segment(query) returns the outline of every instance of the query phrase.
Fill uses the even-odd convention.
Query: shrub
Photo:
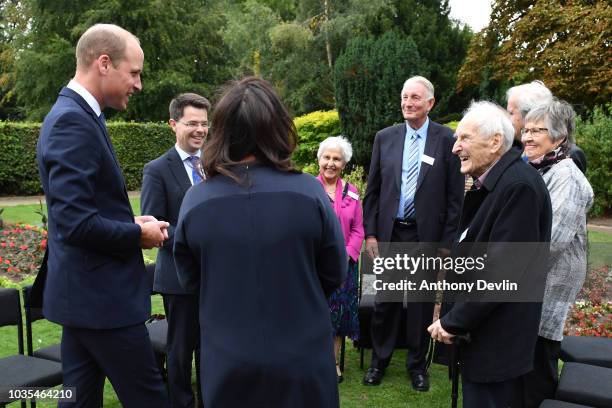
[[[16,282],[21,281],[24,277],[36,275],[41,264],[47,242],[47,231],[28,225],[6,225],[8,226],[0,231],[0,276],[11,281]]]
[[[0,122],[0,188],[0,195],[30,195],[42,193],[36,161],[36,145],[40,130],[41,123]],[[108,131],[124,174],[128,190],[139,190],[141,186],[142,171],[144,164],[160,155],[173,145],[175,141],[174,135],[166,124],[158,123],[141,123],[109,122]]]
[[[317,111],[295,118],[294,122],[298,133],[298,147],[293,155],[293,160],[296,165],[301,168],[317,161],[316,156],[319,145],[327,137],[340,135],[342,130],[338,114],[334,109],[330,111]],[[315,174],[319,174],[317,165]]]
[[[590,116],[585,120],[578,119],[576,125],[576,140],[578,145],[585,153],[587,160],[587,170],[586,175],[593,189],[595,197],[593,206],[590,213],[595,216],[609,215],[612,211],[612,183],[610,183],[610,174],[612,167],[612,104],[608,104],[607,107],[596,107]]]

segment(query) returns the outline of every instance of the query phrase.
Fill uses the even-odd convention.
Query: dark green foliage
[[[576,124],[576,141],[578,145],[585,153],[587,160],[587,177],[593,189],[595,197],[593,206],[590,213],[595,216],[611,215],[612,211],[612,185],[610,178],[612,171],[612,104],[608,104],[607,107],[596,107],[590,116],[587,120],[578,120]]]
[[[40,123],[24,123],[0,122],[0,178],[0,195],[29,195],[42,193],[36,161],[36,144],[40,130]],[[165,124],[150,123],[142,124],[119,122],[110,122],[107,127],[126,181],[128,190],[140,190],[143,166],[149,161],[159,156],[175,143],[175,138],[169,127]]]
[[[404,81],[411,76],[416,75],[428,76],[429,68],[420,56],[414,41],[411,37],[391,31],[376,39],[359,37],[350,41],[344,54],[339,57],[336,63],[334,81],[338,110],[345,134],[352,143],[354,154],[354,163],[369,168],[369,164],[373,140],[376,132],[402,120],[400,105],[400,94]]]

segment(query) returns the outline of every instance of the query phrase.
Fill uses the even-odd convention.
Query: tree
[[[127,120],[160,121],[168,118],[167,106],[171,98],[180,92],[191,91],[210,96],[214,88],[230,76],[227,51],[218,32],[224,21],[219,10],[198,0],[162,0],[144,1],[109,0],[93,3],[85,0],[75,1],[53,0],[32,0],[32,26],[21,48],[16,50],[15,85],[13,90],[29,119],[40,120],[48,110],[55,99],[59,90],[74,73],[75,62],[74,47],[79,37],[87,27],[98,22],[109,22],[120,25],[139,37],[145,56],[145,64],[143,72],[143,92],[134,96],[125,112],[109,114]]]
[[[537,79],[542,80],[556,96],[587,108],[609,102],[612,82],[612,48],[610,42],[612,35],[612,6],[609,1],[577,0],[541,0],[537,1],[495,0],[490,23],[471,43],[466,60],[460,71],[458,89],[480,86],[483,79],[496,81],[501,84],[518,84]],[[490,72],[490,77],[483,77],[480,72],[484,69]]]
[[[369,168],[371,148],[375,134],[380,129],[401,121],[400,94],[403,83],[408,77],[415,75],[429,75],[429,67],[419,54],[415,42],[412,38],[395,31],[389,31],[378,39],[361,37],[350,40],[345,51],[337,60],[335,66],[334,79],[337,107],[345,134],[352,142],[355,164]]]

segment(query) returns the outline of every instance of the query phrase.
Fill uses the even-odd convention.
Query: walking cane
[[[468,333],[464,335],[457,335],[452,338],[451,353],[451,359],[449,367],[449,374],[451,381],[451,408],[457,408],[458,396],[458,391],[459,369],[460,364],[459,357],[459,346],[467,344],[470,342],[470,334]]]

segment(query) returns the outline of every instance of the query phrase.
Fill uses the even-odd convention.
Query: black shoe
[[[416,373],[410,373],[412,388],[417,391],[424,392],[428,391],[429,389],[429,380],[427,375],[426,374]]]
[[[384,375],[384,370],[382,369],[373,368],[369,368],[366,373],[363,380],[363,384],[367,386],[375,386],[380,384],[382,379]]]

